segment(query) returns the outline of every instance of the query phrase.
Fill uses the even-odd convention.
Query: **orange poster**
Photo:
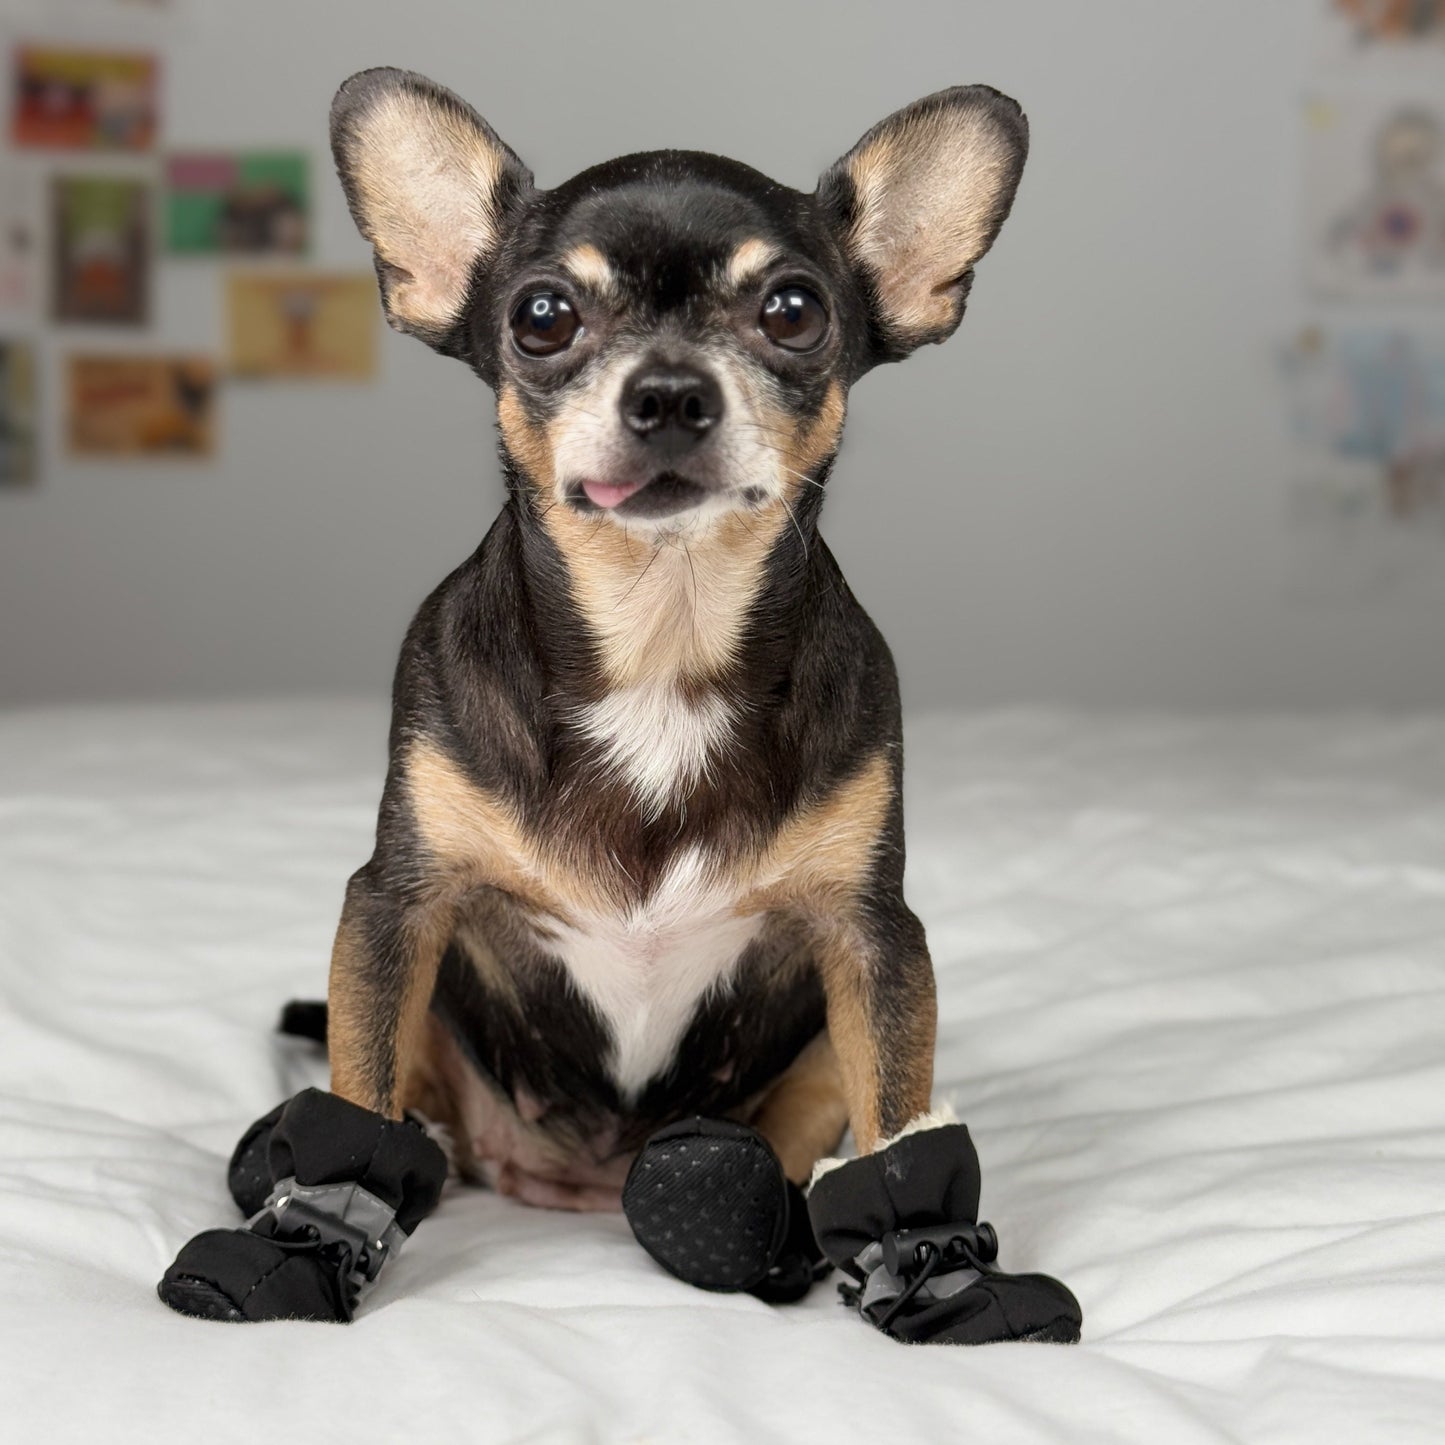
[[[216,367],[210,357],[187,355],[71,355],[68,365],[68,442],[73,454],[98,457],[210,456],[215,450]]]
[[[232,273],[228,287],[230,370],[241,378],[292,377],[367,379],[375,374],[379,307],[375,278],[369,273],[268,273]]]

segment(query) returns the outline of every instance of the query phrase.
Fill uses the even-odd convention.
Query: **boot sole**
[[[764,1281],[784,1239],[788,1207],[786,1183],[775,1155],[760,1137],[747,1128],[706,1120],[706,1132],[664,1130],[649,1141],[632,1168],[623,1191],[623,1210],[638,1241],[652,1258],[679,1279],[711,1292],[741,1292]]]
[[[233,1300],[212,1283],[197,1277],[184,1275],[163,1279],[157,1286],[157,1294],[164,1303],[177,1312],[197,1318],[230,1322],[245,1322],[245,1316]]]

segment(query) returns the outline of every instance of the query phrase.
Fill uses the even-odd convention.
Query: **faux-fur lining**
[[[946,1102],[931,1111],[920,1114],[906,1124],[892,1136],[879,1141],[872,1152],[877,1153],[886,1149],[899,1140],[909,1135],[959,1122],[956,1113],[950,1104]],[[809,1191],[824,1174],[850,1161],[840,1157],[828,1157],[816,1161],[807,1186]]]

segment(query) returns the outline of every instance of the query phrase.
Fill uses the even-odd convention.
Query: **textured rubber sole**
[[[1081,1337],[1081,1327],[1071,1320],[1060,1320],[1031,1333],[1021,1336],[1019,1342],[1035,1342],[1061,1344],[1077,1344]]]
[[[706,1290],[722,1292],[746,1291],[764,1281],[784,1241],[788,1218],[787,1185],[779,1162],[763,1138],[744,1126],[711,1120],[692,1120],[654,1134],[635,1162],[623,1189],[623,1209],[636,1238],[649,1255],[677,1278]]]
[[[245,1322],[245,1317],[234,1301],[211,1282],[191,1276],[162,1279],[157,1288],[158,1297],[173,1310],[192,1317],[229,1322]]]

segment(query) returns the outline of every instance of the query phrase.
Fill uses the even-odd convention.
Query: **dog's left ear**
[[[381,67],[355,74],[342,85],[332,104],[330,126],[333,152],[353,218],[363,236],[372,244],[385,313],[393,328],[414,334],[441,350],[452,351],[477,272],[500,248],[509,219],[532,192],[532,175],[478,113],[452,92],[416,73]]]
[[[943,90],[893,114],[874,128],[821,178],[816,195],[871,298],[876,360],[898,360],[923,343],[944,341],[960,323],[975,264],[989,250],[1010,210],[1028,150],[1028,123],[1017,103],[986,85]]]

